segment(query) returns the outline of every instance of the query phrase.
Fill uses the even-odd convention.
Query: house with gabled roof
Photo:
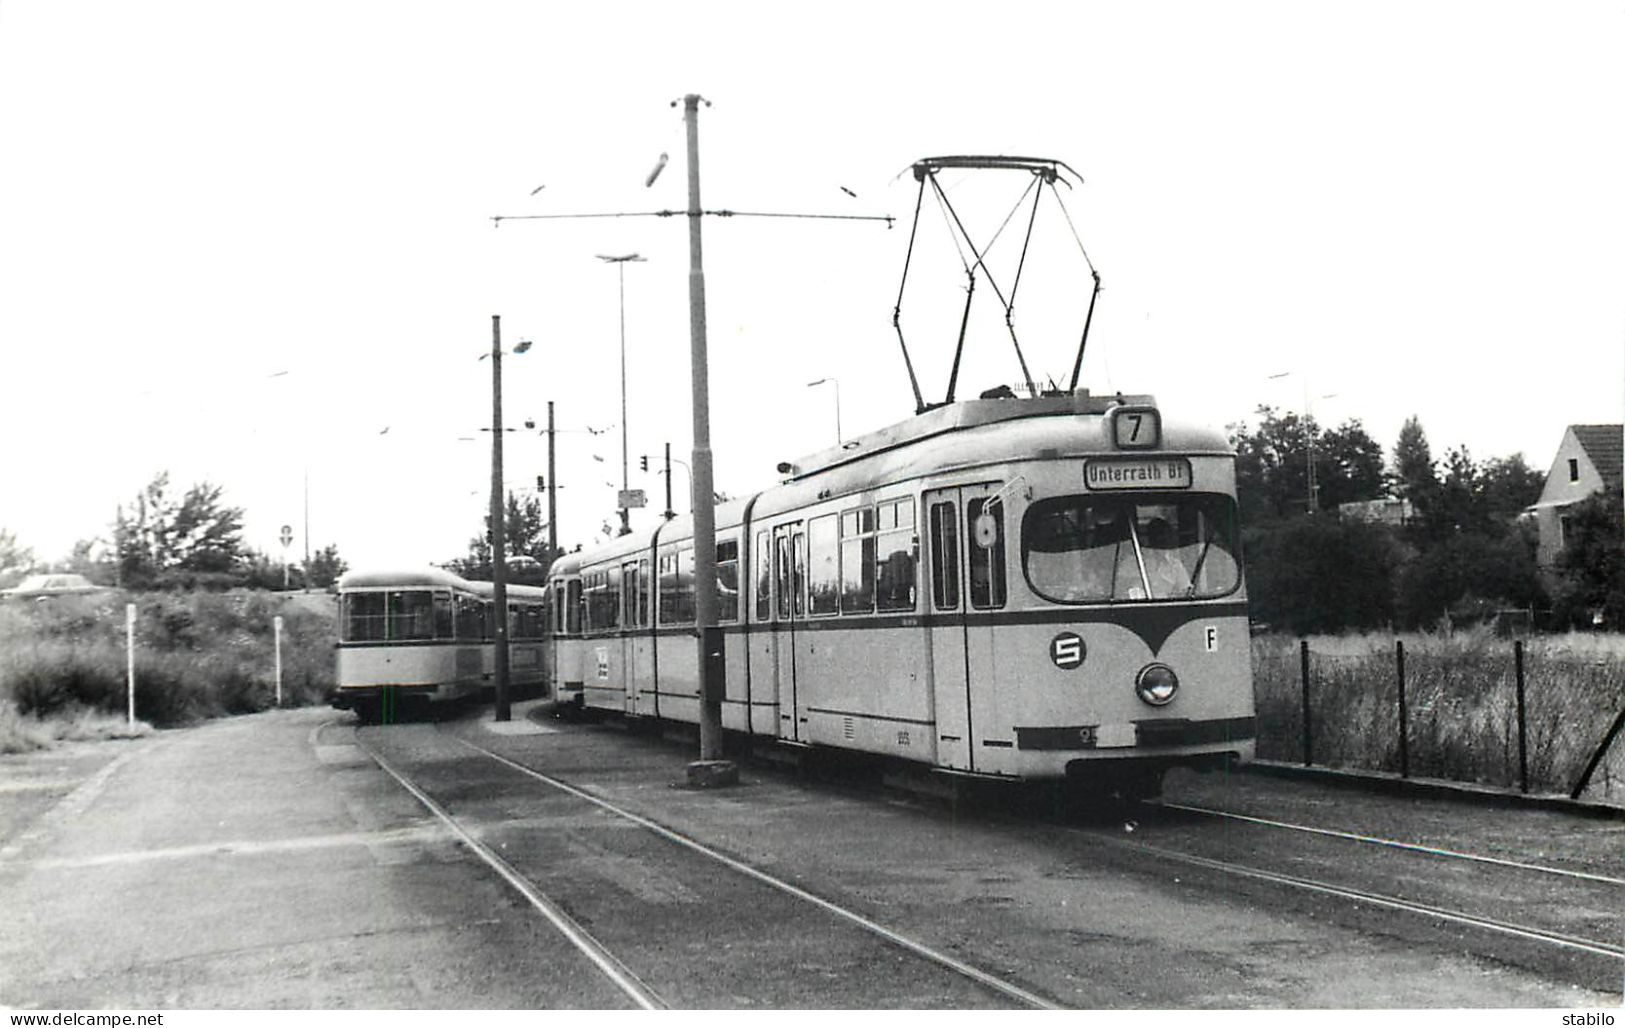
[[[1569,510],[1598,491],[1619,495],[1625,483],[1625,425],[1616,424],[1568,425],[1547,476],[1541,496],[1525,513],[1534,517],[1538,530],[1537,563],[1542,570],[1553,569],[1569,535]]]

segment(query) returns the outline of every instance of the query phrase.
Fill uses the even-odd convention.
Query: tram
[[[441,569],[349,572],[338,583],[340,608],[336,687],[332,706],[355,710],[363,723],[394,720],[410,705],[444,704],[477,695],[494,683],[494,588],[490,582],[469,581]],[[508,584],[506,591],[510,647],[510,683],[516,693],[550,694],[544,652],[547,630],[546,588]]]
[[[1253,757],[1255,729],[1247,615],[1236,514],[1234,454],[1222,432],[1166,420],[1150,396],[1097,397],[1075,392],[957,401],[782,467],[781,485],[715,508],[719,618],[725,637],[724,729],[753,742],[854,751],[915,762],[948,774],[1004,779],[1085,781],[1133,795],[1154,795],[1170,766],[1212,768]],[[553,664],[561,702],[575,709],[694,724],[700,716],[691,517],[682,517],[563,559],[551,569]]]

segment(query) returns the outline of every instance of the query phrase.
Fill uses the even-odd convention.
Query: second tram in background
[[[1154,794],[1169,766],[1209,768],[1253,757],[1255,724],[1247,616],[1236,519],[1234,454],[1221,432],[1165,422],[1150,397],[1095,398],[1083,392],[1022,399],[1000,398],[955,402],[788,466],[782,485],[716,508],[720,618],[726,637],[725,729],[757,741],[855,751],[912,761],[949,773],[1002,779],[1075,780],[1136,795]],[[561,703],[638,718],[698,723],[700,687],[695,646],[692,519],[684,517],[562,559],[550,571],[552,668]]]
[[[333,706],[354,709],[362,722],[393,721],[410,706],[426,707],[476,696],[493,686],[495,607],[492,583],[466,580],[440,569],[347,573],[338,583],[340,605],[337,677]],[[544,657],[547,589],[509,584],[507,594],[511,683],[516,695],[546,694],[548,686]]]

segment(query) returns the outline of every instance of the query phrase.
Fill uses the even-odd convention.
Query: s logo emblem
[[[1050,658],[1057,667],[1066,670],[1074,669],[1083,663],[1086,653],[1086,648],[1081,636],[1074,632],[1063,632],[1052,639],[1049,649]]]

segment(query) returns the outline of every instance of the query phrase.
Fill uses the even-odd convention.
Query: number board
[[[1160,413],[1156,408],[1142,405],[1116,407],[1110,413],[1112,441],[1117,449],[1152,449],[1160,444]]]

